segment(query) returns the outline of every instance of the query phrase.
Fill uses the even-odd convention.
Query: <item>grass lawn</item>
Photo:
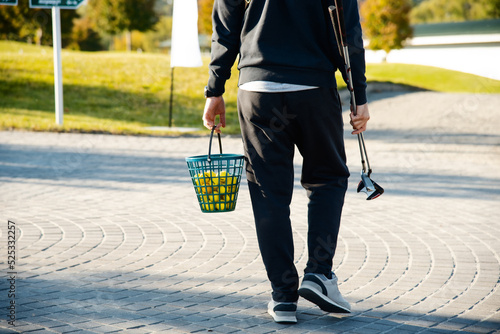
[[[62,50],[64,96],[64,126],[55,125],[55,111],[53,77],[53,49],[14,42],[0,41],[0,130],[12,129],[38,131],[83,132],[95,132],[119,134],[145,134],[165,135],[176,134],[170,131],[161,132],[146,130],[148,126],[168,126],[171,71],[169,55],[105,52],[88,53]],[[425,89],[446,92],[500,93],[500,82],[464,73],[423,66],[396,64],[368,64],[367,69],[368,82],[378,81],[398,83]],[[174,84],[173,126],[201,128],[194,134],[206,134],[207,130],[203,129],[201,120],[204,104],[203,90],[208,76],[208,58],[204,58],[204,66],[197,68],[176,68]],[[237,70],[234,66],[233,76],[226,85],[227,125],[225,133],[239,133],[238,117],[236,112]],[[346,87],[338,76],[339,87]]]

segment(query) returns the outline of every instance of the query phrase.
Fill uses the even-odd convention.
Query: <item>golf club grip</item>
[[[357,116],[356,103],[352,82],[352,78],[350,62],[347,43],[345,42],[346,36],[343,11],[342,0],[335,0],[335,6],[329,6],[328,8],[334,30],[336,39],[339,49],[340,54],[344,60],[346,75],[346,79],[347,88],[351,95],[351,102],[353,106],[353,114]]]
[[[334,6],[329,6],[328,9],[334,32],[335,37],[339,51],[340,54],[343,59],[345,59],[344,53],[343,51],[341,37],[339,31],[337,14],[336,13],[336,7]]]
[[[337,11],[338,20],[340,31],[339,31],[342,38],[342,41],[343,45],[346,44],[346,37],[345,24],[343,11],[343,7],[342,0],[334,0]]]

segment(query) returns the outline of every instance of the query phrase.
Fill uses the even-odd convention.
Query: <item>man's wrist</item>
[[[205,86],[204,93],[205,98],[214,97],[220,97],[221,95],[222,94],[217,94],[212,91],[208,89],[208,86]]]

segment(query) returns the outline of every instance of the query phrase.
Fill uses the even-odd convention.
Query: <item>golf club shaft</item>
[[[352,75],[348,47],[346,41],[346,36],[343,12],[343,8],[340,0],[335,0],[335,6],[329,6],[328,8],[337,43],[339,48],[339,52],[344,61],[346,76],[346,80],[347,88],[350,93],[352,111],[355,117],[357,114],[357,107],[354,89],[352,83]],[[368,158],[364,141],[364,137],[362,133],[357,135],[360,152],[363,171],[366,173],[371,174],[371,169]]]
[[[352,75],[347,45],[343,46],[345,56],[344,61],[345,59],[345,66],[347,81],[347,87],[350,93],[350,103],[351,101],[353,115],[356,116],[357,114],[357,105],[354,90],[352,84]],[[362,168],[364,172],[369,174],[371,173],[371,169],[369,165],[368,158],[364,141],[364,137],[362,133],[357,134],[358,143],[360,151],[361,158]]]
[[[351,103],[352,107],[352,111],[355,117],[357,114],[357,105],[354,90],[352,83],[352,75],[347,45],[343,46],[344,50],[345,58],[345,64],[348,81],[347,79],[347,87],[350,93]],[[363,133],[359,133],[357,136],[359,145],[362,165],[363,171],[366,173],[371,174],[371,168],[369,162],[368,156],[366,150]]]
[[[365,159],[366,161],[366,171],[369,177],[371,173],[372,172],[369,161],[367,153],[365,144],[364,137],[363,133],[359,133],[361,134],[358,134],[358,142],[360,145],[360,150],[364,153],[360,153],[362,154],[362,160],[363,169],[365,169]],[[362,146],[362,150],[361,148]]]

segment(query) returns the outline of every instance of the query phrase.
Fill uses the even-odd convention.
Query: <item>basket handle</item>
[[[209,145],[208,156],[207,160],[210,164],[211,160],[211,152],[212,140],[214,132],[214,131],[216,128],[216,126],[214,125],[211,131]],[[219,145],[219,149],[221,155],[222,153],[222,146],[220,133],[217,133],[218,137]]]

